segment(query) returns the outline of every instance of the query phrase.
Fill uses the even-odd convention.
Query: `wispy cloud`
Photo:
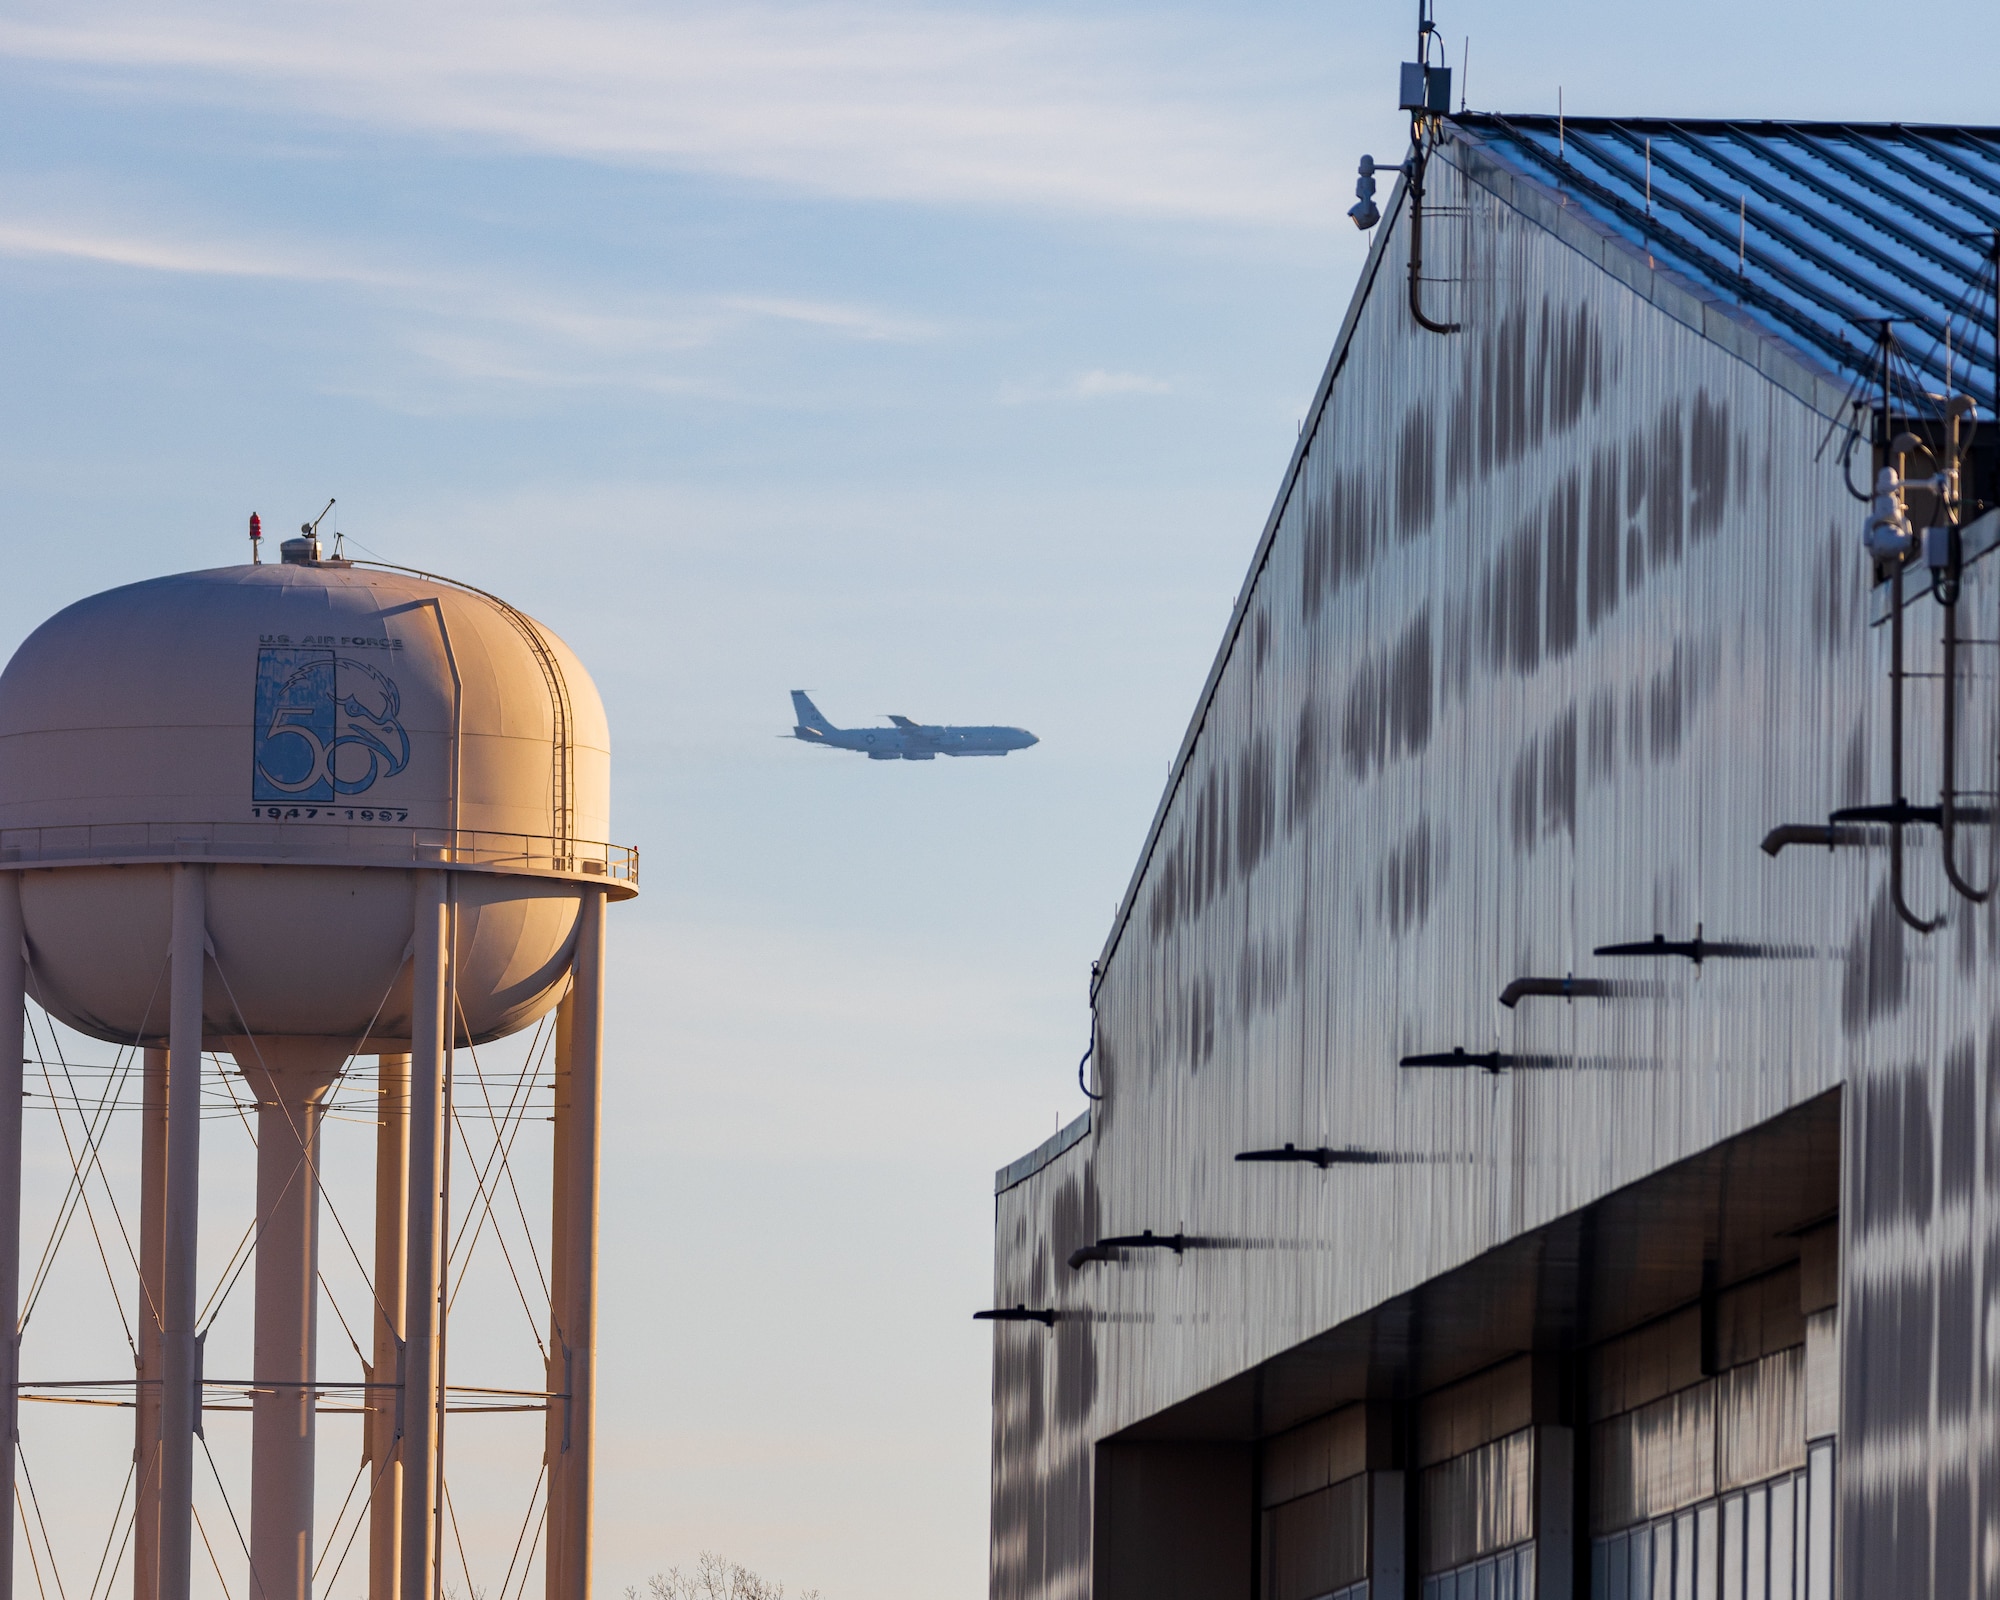
[[[1298,121],[1302,97],[1262,94],[1236,62],[1227,22],[1153,17],[1143,33],[1136,23],[898,4],[691,4],[662,9],[522,4],[501,8],[450,0],[414,7],[371,0],[286,8],[207,0],[164,7],[90,1],[18,9],[0,27],[0,56],[95,70],[130,90],[221,100],[600,160],[647,163],[849,197],[965,203],[1294,226],[1325,218],[1333,189]]]
[[[1057,382],[1017,382],[1003,385],[995,398],[1004,406],[1085,401],[1128,396],[1162,396],[1175,393],[1177,386],[1172,380],[1158,376],[1094,367]]]
[[[934,321],[904,317],[865,307],[827,302],[757,296],[725,296],[717,302],[724,309],[752,316],[815,327],[868,340],[907,342],[935,337],[941,330]]]
[[[154,272],[239,278],[260,278],[310,282],[365,282],[387,287],[391,278],[263,247],[219,241],[187,240],[142,235],[64,221],[19,221],[0,223],[0,256],[63,258]]]
[[[1167,380],[1141,374],[1100,369],[1092,369],[1075,376],[1069,391],[1079,398],[1140,394],[1161,395],[1173,392],[1173,384]]]
[[[836,340],[912,342],[939,336],[937,323],[861,304],[751,294],[598,296],[507,281],[492,272],[441,272],[355,262],[351,250],[287,247],[255,239],[187,238],[82,221],[32,218],[0,223],[0,257],[65,260],[139,272],[224,279],[253,279],[350,289],[404,325],[403,345],[415,356],[451,379],[541,388],[624,387],[679,394],[707,387],[684,373],[663,369],[661,360],[723,345],[765,327],[795,328]]]

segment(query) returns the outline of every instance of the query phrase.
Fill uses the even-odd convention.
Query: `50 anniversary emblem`
[[[400,721],[400,694],[394,681],[372,666],[329,649],[264,647],[258,651],[252,788],[254,801],[325,802],[366,792],[380,780],[400,773],[409,764],[410,740]]]

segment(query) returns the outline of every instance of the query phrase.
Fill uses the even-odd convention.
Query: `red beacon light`
[[[249,519],[249,537],[252,548],[253,564],[261,564],[261,549],[262,529],[260,516],[253,512]]]

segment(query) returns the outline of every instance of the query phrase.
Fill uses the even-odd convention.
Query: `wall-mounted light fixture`
[[[1822,846],[1828,849],[1865,847],[1873,844],[1886,843],[1886,837],[1867,828],[1829,823],[1825,825],[1789,824],[1774,827],[1761,842],[1760,848],[1773,859],[1785,848],[1792,845]]]
[[[1157,1235],[1150,1229],[1138,1235],[1110,1237],[1098,1240],[1094,1245],[1080,1247],[1068,1257],[1070,1267],[1075,1270],[1090,1261],[1117,1261],[1121,1250],[1159,1248],[1170,1249],[1178,1256],[1193,1242],[1185,1234]]]
[[[1598,957],[1677,957],[1687,959],[1697,966],[1710,959],[1804,959],[1816,954],[1810,947],[1705,939],[1702,925],[1698,924],[1693,940],[1675,941],[1657,933],[1649,940],[1614,944],[1598,947],[1592,953]]]
[[[1888,803],[1863,805],[1837,809],[1829,813],[1829,824],[1858,823],[1872,823],[1893,826],[1942,826],[1942,806],[1917,805],[1903,799]],[[1971,813],[1960,809],[1958,815],[1970,818]]]
[[[1000,1322],[1018,1322],[1033,1321],[1052,1327],[1058,1318],[1055,1309],[1031,1309],[1020,1303],[1011,1308],[998,1308],[980,1311],[973,1314],[973,1320],[984,1320]]]
[[[1693,940],[1671,941],[1657,932],[1651,940],[1611,944],[1594,949],[1593,955],[1599,957],[1684,957],[1699,967],[1705,959],[1719,952],[1704,940],[1700,924]]]
[[[1240,1152],[1233,1158],[1239,1162],[1287,1162],[1310,1163],[1321,1169],[1338,1164],[1379,1164],[1414,1159],[1398,1153],[1347,1147],[1333,1148],[1329,1147],[1301,1148],[1288,1142],[1280,1148]]]
[[[1572,975],[1561,978],[1520,977],[1508,983],[1499,996],[1499,1004],[1514,1009],[1522,999],[1532,997],[1555,997],[1571,1000],[1580,997],[1604,997],[1618,992],[1614,985],[1604,980],[1592,979],[1578,979]]]
[[[1493,1075],[1516,1064],[1516,1058],[1496,1051],[1486,1052],[1468,1052],[1461,1047],[1456,1047],[1450,1051],[1406,1056],[1400,1059],[1399,1066],[1405,1068],[1479,1068]]]

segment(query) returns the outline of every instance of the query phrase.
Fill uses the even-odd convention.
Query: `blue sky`
[[[992,1171],[1075,1114],[1086,982],[1338,322],[1365,242],[1344,219],[1357,155],[1399,153],[1393,72],[1413,26],[1406,6],[828,5],[110,4],[0,5],[0,512],[7,533],[0,643],[97,587],[241,558],[248,512],[282,531],[334,496],[356,553],[458,574],[511,597],[562,632],[597,676],[613,718],[616,836],[644,852],[645,896],[617,912],[605,1158],[603,1592],[713,1547],[831,1599],[920,1600],[984,1592],[989,1333],[967,1319],[988,1298]],[[1883,67],[1877,9],[1851,4],[1612,6],[1483,2],[1440,11],[1453,66],[1469,32],[1474,107],[1570,111],[1991,120],[1976,74]],[[779,742],[797,686],[843,723],[886,714],[1027,725],[1043,743],[1004,762],[886,766]],[[1925,60],[1993,60],[2000,23],[1962,13]]]

